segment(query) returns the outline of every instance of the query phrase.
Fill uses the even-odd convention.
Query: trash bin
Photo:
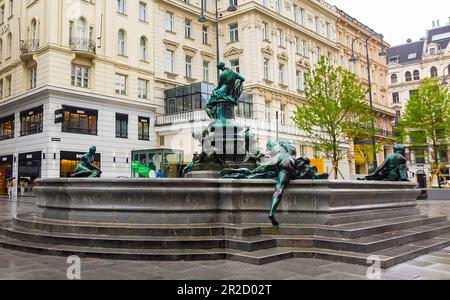
[[[425,171],[421,170],[418,170],[416,174],[418,186],[419,189],[421,189],[421,193],[418,197],[417,199],[419,200],[423,200],[428,199],[427,188],[427,180]]]

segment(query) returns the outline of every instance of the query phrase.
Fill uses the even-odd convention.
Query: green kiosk
[[[159,149],[132,151],[132,160],[133,164],[138,163],[141,168],[147,168],[155,171],[158,177],[171,178],[178,178],[182,177],[182,171],[184,167],[184,152],[180,150],[177,150],[161,148]],[[135,168],[132,172],[132,178],[146,177],[136,170]]]

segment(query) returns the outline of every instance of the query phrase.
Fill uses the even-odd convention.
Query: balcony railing
[[[203,122],[210,121],[205,111],[200,110],[198,111],[194,111],[171,115],[164,115],[156,117],[156,126],[158,127],[169,126],[179,124],[186,124],[198,122]],[[276,121],[270,122],[263,120],[259,120],[240,117],[236,117],[236,122],[243,127],[250,128],[263,131],[276,133],[277,128]],[[279,124],[278,127],[279,133],[284,134],[300,136],[306,136],[306,134],[297,127],[292,125],[287,125]]]
[[[69,42],[69,46],[72,51],[83,52],[94,54],[96,54],[96,45],[95,41],[89,39],[79,38],[77,39],[73,39]]]
[[[33,39],[31,40],[23,41],[23,40],[21,41],[20,46],[20,50],[22,55],[32,53],[37,51],[39,47],[39,40],[37,39]]]
[[[377,131],[377,135],[383,136],[385,137],[394,138],[398,137],[398,134],[395,132],[390,131],[383,129],[378,128]]]

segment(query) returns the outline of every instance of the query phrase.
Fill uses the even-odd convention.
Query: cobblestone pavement
[[[230,261],[169,262],[149,262],[94,259],[87,258],[81,260],[81,279],[88,280],[96,280],[100,279],[111,280],[115,279],[160,280],[168,279],[177,280],[220,280],[224,279],[235,280],[250,280],[279,279],[302,280],[311,279],[324,280],[328,279],[347,280],[367,280],[367,267],[314,259],[291,259],[260,266]],[[67,279],[66,273],[68,266],[65,258],[39,255],[8,250],[0,248],[0,280],[13,279],[51,280],[62,279]],[[382,271],[381,279],[390,280],[450,279],[450,247]],[[17,202],[9,201],[4,197],[0,197],[0,221],[10,219],[14,213],[23,213],[32,211],[34,206],[30,198],[21,199]],[[450,201],[422,201],[419,206],[423,211],[435,215],[450,214]]]

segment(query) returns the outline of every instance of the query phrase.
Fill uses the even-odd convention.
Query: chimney
[[[435,28],[435,21],[432,21],[432,28]]]
[[[440,25],[440,20],[437,20],[437,27],[441,26]]]

